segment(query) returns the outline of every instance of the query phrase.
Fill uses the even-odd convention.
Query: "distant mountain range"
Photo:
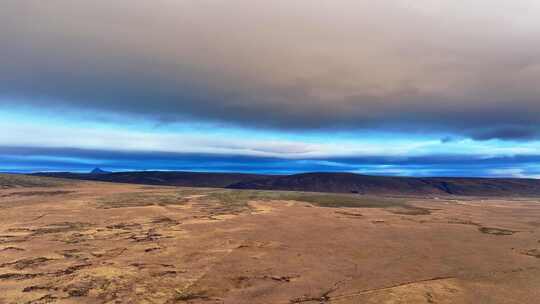
[[[100,168],[96,168],[94,169],[89,173],[92,174],[108,174],[113,172],[103,170]]]
[[[194,187],[213,187],[239,189],[277,190],[343,193],[353,193],[375,195],[434,195],[495,196],[540,196],[540,180],[532,179],[497,178],[454,178],[438,177],[426,178],[404,177],[373,176],[348,173],[309,173],[289,175],[270,175],[231,173],[175,172],[161,171],[119,172],[111,173],[101,170],[99,172],[83,173],[58,172],[54,173],[36,173],[32,175],[74,179],[123,183]]]
[[[286,176],[273,176],[256,180],[240,182],[229,186],[229,188],[242,189],[254,189],[306,191],[324,192],[345,193],[403,195],[454,195],[477,196],[533,196],[540,195],[540,180],[533,179],[493,178],[453,178],[439,177],[426,178],[404,177],[373,176],[348,173],[306,173]]]
[[[193,187],[213,187],[224,188],[242,182],[266,178],[266,175],[234,173],[208,173],[168,171],[150,171],[105,173],[95,174],[93,170],[91,173],[50,172],[38,173],[34,173],[33,175],[62,178],[99,181],[136,184],[157,185]]]

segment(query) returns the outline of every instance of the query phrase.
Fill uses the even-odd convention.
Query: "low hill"
[[[401,195],[459,195],[482,196],[533,196],[540,195],[540,180],[532,179],[492,178],[424,178],[400,177],[372,176],[348,173],[307,173],[285,176],[273,176],[262,179],[237,183],[229,186],[229,188],[240,189],[307,191],[342,193],[378,194]]]
[[[161,171],[141,171],[137,172],[126,172],[104,173],[97,174],[58,172],[36,173],[32,175],[63,178],[123,183],[172,186],[195,187],[213,187],[224,188],[230,185],[268,177],[264,175],[235,173],[209,173],[195,172]]]
[[[313,192],[352,193],[378,195],[453,195],[476,196],[540,196],[540,180],[532,179],[492,178],[425,178],[403,177],[373,176],[348,173],[309,173],[289,175],[266,175],[231,173],[172,172],[152,171],[145,171],[141,172],[125,172],[94,174],[60,173],[37,173],[33,175],[76,179],[138,184],[179,186],[190,187],[212,187],[238,189],[298,191]]]
[[[53,187],[64,186],[73,183],[73,181],[66,180],[54,178],[45,177],[37,176],[30,176],[19,174],[0,174],[0,189],[20,188],[25,187]]]
[[[113,173],[108,171],[103,170],[100,168],[95,168],[89,173],[92,174],[104,174]]]

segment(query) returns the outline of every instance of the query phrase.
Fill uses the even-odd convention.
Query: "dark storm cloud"
[[[469,3],[452,1],[414,1],[396,0],[377,3],[370,1],[284,1],[130,0],[107,1],[35,0],[3,0],[0,14],[0,97],[5,106],[27,105],[64,111],[70,109],[113,113],[162,121],[209,120],[251,127],[287,129],[369,129],[428,133],[447,132],[483,140],[495,138],[524,140],[537,137],[540,120],[540,28],[537,23],[540,13],[537,1],[506,1],[480,0]]]
[[[441,143],[450,143],[455,141],[456,139],[454,137],[448,136],[446,136],[440,139]]]
[[[487,140],[495,138],[506,140],[507,139],[528,140],[536,138],[539,136],[540,132],[539,128],[535,126],[520,126],[518,127],[496,127],[492,130],[484,131],[480,131],[472,136],[475,140]]]

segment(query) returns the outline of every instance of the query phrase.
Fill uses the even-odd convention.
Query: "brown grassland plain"
[[[0,175],[0,303],[208,303],[253,304],[324,303],[341,304],[368,303],[540,303],[540,201],[533,198],[475,198],[453,197],[430,198],[406,197],[375,197],[351,195],[165,187],[68,181],[45,178]]]

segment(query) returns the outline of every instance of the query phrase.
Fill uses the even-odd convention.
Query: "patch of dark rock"
[[[26,287],[21,291],[24,292],[30,292],[46,290],[47,291],[55,291],[59,289],[56,287],[44,285],[34,285],[32,286]]]
[[[307,295],[297,298],[292,299],[288,302],[292,304],[296,303],[317,302],[321,304],[327,303],[331,300],[330,295],[331,293],[335,292],[344,281],[338,281],[330,288],[323,292],[319,295],[315,296],[307,296]]]
[[[81,264],[77,265],[71,266],[63,270],[61,270],[50,274],[57,276],[69,275],[74,273],[84,268],[92,266],[92,264]]]
[[[427,303],[433,304],[436,303],[433,298],[433,296],[430,292],[426,292],[425,295],[425,296]]]
[[[36,221],[46,216],[48,214],[41,214],[36,217],[32,219],[32,221]]]
[[[43,273],[6,273],[4,274],[0,274],[0,280],[15,280],[19,281],[20,280],[24,280],[36,278],[36,277],[46,275]]]
[[[159,277],[175,277],[179,274],[181,273],[185,273],[185,271],[179,271],[170,270],[166,271],[163,271],[155,274],[157,275],[154,276]]]
[[[69,249],[61,252],[61,253],[65,258],[69,258],[80,259],[81,257],[81,251],[77,249]]]
[[[0,197],[5,198],[5,197],[22,196],[50,196],[61,195],[73,193],[76,191],[63,191],[59,190],[57,191],[36,191],[16,192],[10,193],[2,195]]]
[[[518,231],[514,231],[506,229],[489,227],[481,227],[477,229],[483,233],[488,234],[502,236],[512,235]]]
[[[162,224],[173,225],[177,225],[178,223],[177,221],[167,217],[157,217],[153,219],[152,218],[151,223],[156,224]]]
[[[92,252],[91,254],[94,256],[99,258],[104,257],[109,257],[107,258],[116,257],[122,255],[126,250],[127,252],[127,248],[115,248],[113,249],[108,250],[101,252]]]
[[[67,294],[71,297],[83,297],[88,296],[89,292],[94,287],[92,282],[78,282],[70,285],[65,288],[64,287],[64,292],[69,293]]]
[[[163,267],[170,268],[174,268],[174,265],[168,264],[157,264]]]
[[[132,263],[128,266],[132,266],[138,269],[139,270],[146,268],[148,265],[149,264],[139,263]]]
[[[67,291],[70,297],[80,297],[87,296],[89,292],[89,289],[81,289],[77,288],[79,289],[71,289]]]
[[[198,300],[196,299],[204,300],[209,299],[209,297],[203,293],[198,293],[187,291],[182,291],[176,290],[175,300],[177,301],[181,301]]]
[[[25,251],[25,249],[17,247],[9,246],[11,247],[5,247],[7,248],[0,249],[0,252],[9,251]]]
[[[540,249],[530,249],[532,250],[525,251],[523,254],[533,257],[538,258],[540,258]]]
[[[468,220],[464,220],[451,218],[451,219],[448,220],[447,223],[452,224],[456,224],[469,225],[474,226],[481,227],[481,225],[475,222]]]
[[[65,239],[61,239],[60,241],[67,244],[78,244],[89,240],[89,236],[81,233],[74,233],[70,235]]]
[[[392,208],[388,209],[388,211],[395,214],[404,215],[413,215],[411,216],[418,215],[429,215],[432,213],[429,209],[417,207],[404,207],[402,208]]]
[[[49,294],[36,299],[24,303],[27,304],[46,304],[55,302],[58,298]]]
[[[130,230],[137,229],[141,229],[142,227],[142,225],[138,223],[117,223],[119,224],[110,225],[105,228],[112,229]]]
[[[271,277],[266,277],[275,281],[282,282],[290,282],[293,278],[297,278],[299,276],[269,276]]]
[[[331,299],[327,296],[318,297],[302,296],[304,297],[295,298],[290,300],[289,303],[294,304],[304,303],[309,302],[313,302],[322,304],[327,303]]]
[[[241,289],[248,287],[251,285],[250,282],[252,278],[251,278],[248,276],[238,276],[231,279],[231,280],[236,288]]]
[[[144,251],[148,253],[151,252],[163,249],[160,247],[151,247],[153,248],[148,248],[144,250]]]
[[[28,240],[27,237],[23,236],[9,235],[0,235],[0,244],[9,243],[17,243],[24,242]]]
[[[36,267],[45,264],[54,259],[50,259],[45,257],[40,257],[36,258],[30,258],[18,260],[14,262],[1,264],[0,268],[7,267],[12,267],[18,270],[22,270],[27,268]]]
[[[363,217],[363,215],[359,213],[350,212],[346,211],[344,211],[338,210],[340,211],[335,211],[336,214],[341,215],[352,218],[356,218]]]
[[[8,232],[28,232],[32,230],[28,228],[27,228],[12,228],[5,230]]]
[[[41,228],[33,229],[33,235],[39,235],[57,233],[61,233],[73,231],[76,231],[84,229],[90,226],[91,225],[87,223],[77,222],[64,222],[60,223],[57,223],[51,224]]]
[[[146,234],[140,235],[133,235],[127,238],[130,239],[131,239],[136,242],[148,242],[160,240],[164,236],[154,231],[156,230],[152,229],[151,229],[147,231]]]

